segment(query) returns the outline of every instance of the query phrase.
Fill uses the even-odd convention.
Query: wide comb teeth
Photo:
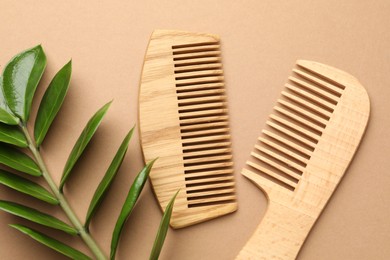
[[[264,191],[268,201],[267,211],[260,224],[238,255],[236,259],[296,259],[300,249],[310,231],[331,197],[344,174],[358,146],[367,124],[369,113],[369,99],[365,90],[358,80],[345,72],[317,62],[299,60],[282,93],[262,132],[247,164],[241,173],[251,180]]]
[[[296,189],[304,171],[320,139],[322,134],[328,123],[343,93],[344,86],[320,75],[316,73],[303,63],[299,63],[297,68],[293,69],[293,75],[289,77],[281,96],[277,101],[277,104],[266,123],[266,127],[262,131],[262,135],[258,138],[258,142],[255,146],[250,158],[247,162],[247,166],[243,171],[243,175],[250,175],[254,173],[261,176],[259,180],[264,187],[270,187],[278,189],[282,187],[293,192]]]
[[[172,46],[175,78],[183,153],[184,168],[188,208],[229,203],[235,203],[235,197],[232,156],[226,101],[223,72],[220,55],[220,46],[218,42],[212,43],[201,43]]]

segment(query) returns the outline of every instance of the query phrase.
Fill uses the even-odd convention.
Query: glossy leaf
[[[6,102],[13,113],[17,116],[24,122],[28,120],[30,112],[32,100],[37,86],[46,67],[46,57],[42,48],[39,44],[38,46],[27,50],[15,56],[6,66],[3,72],[3,92]]]
[[[28,144],[26,138],[22,132],[15,126],[6,125],[1,123],[0,124],[0,142],[11,144],[23,148],[28,147]]]
[[[10,226],[29,236],[35,240],[52,249],[72,259],[83,260],[87,260],[92,259],[81,252],[59,241],[45,235],[39,232],[21,225],[15,224],[10,225]]]
[[[136,177],[130,189],[117,221],[113,233],[111,243],[111,248],[110,259],[115,259],[116,252],[121,234],[122,230],[127,219],[131,213],[143,188],[151,170],[154,163],[156,159],[147,164]]]
[[[0,170],[0,183],[4,185],[13,189],[41,200],[51,204],[56,205],[60,202],[49,192],[41,186],[29,180],[3,170]]]
[[[72,68],[72,64],[70,60],[54,77],[46,91],[41,101],[37,116],[35,123],[34,133],[37,146],[40,146],[44,139],[46,135],[49,128],[57,114],[65,98],[68,88],[70,80]]]
[[[90,222],[92,217],[97,210],[110,186],[118,171],[121,165],[125,155],[131,138],[134,130],[134,126],[129,132],[125,138],[120,146],[105,175],[96,190],[89,207],[86,218],[85,227],[88,228]]]
[[[156,260],[158,259],[164,243],[168,230],[172,213],[174,202],[179,191],[172,197],[172,198],[168,204],[164,212],[162,219],[160,223],[159,229],[152,249],[151,254],[149,259],[152,260]]]
[[[60,184],[60,190],[62,191],[65,183],[70,175],[71,171],[79,158],[82,154],[84,150],[96,131],[108,109],[111,103],[109,102],[96,112],[92,118],[91,118],[82,132],[71,152],[69,157],[64,168],[64,169]]]
[[[29,207],[23,205],[8,201],[0,200],[0,210],[2,210],[9,213],[28,220],[54,229],[60,230],[72,235],[76,235],[78,234],[77,230],[60,220],[56,218],[45,213],[41,212]]]
[[[9,167],[22,172],[35,176],[41,176],[42,174],[37,164],[30,157],[18,150],[14,148],[3,145],[0,145],[0,163],[1,163]]]
[[[3,79],[0,75],[0,122],[10,125],[15,125],[19,124],[19,118],[14,115],[6,103],[5,98],[3,94]]]

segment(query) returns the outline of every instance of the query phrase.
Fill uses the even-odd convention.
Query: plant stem
[[[20,126],[28,142],[29,148],[42,172],[42,175],[48,184],[50,188],[59,202],[59,204],[67,216],[70,221],[77,230],[80,236],[88,247],[98,260],[106,260],[107,258],[94,239],[84,227],[79,219],[75,213],[72,209],[64,196],[60,191],[58,187],[53,180],[43,160],[39,150],[30,135],[27,128],[25,124],[21,124]]]

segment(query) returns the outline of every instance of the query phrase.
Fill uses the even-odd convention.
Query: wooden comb
[[[158,158],[150,174],[153,189],[162,209],[164,209],[176,191],[180,190],[175,202],[170,224],[175,228],[180,228],[214,218],[235,211],[237,207],[235,196],[232,155],[222,67],[220,53],[219,37],[215,35],[177,31],[157,30],[152,34],[145,57],[140,87],[139,100],[139,122],[141,141],[145,162]]]
[[[369,99],[365,90],[354,77],[340,70],[315,62],[299,60],[297,64],[297,69],[293,69],[294,75],[288,78],[289,80],[268,121],[242,173],[262,189],[266,194],[269,203],[266,213],[256,231],[238,255],[237,259],[295,259],[306,237],[327,203],[347,168],[358,146],[366,127],[369,116]]]

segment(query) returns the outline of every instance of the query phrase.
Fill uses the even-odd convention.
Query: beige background
[[[0,0],[0,63],[2,68],[13,55],[22,50],[42,43],[48,58],[48,67],[36,95],[33,118],[44,90],[57,70],[71,58],[73,59],[73,75],[68,96],[43,146],[43,152],[47,163],[57,182],[69,153],[85,123],[98,108],[108,101],[115,99],[94,139],[66,188],[66,193],[79,216],[83,219],[94,190],[126,133],[137,121],[137,103],[138,85],[143,59],[149,36],[154,29],[175,29],[213,33],[221,35],[223,59],[230,110],[239,207],[239,211],[231,215],[181,230],[170,230],[160,259],[233,259],[262,218],[266,208],[266,200],[261,191],[239,174],[259,133],[297,58],[315,60],[342,69],[356,76],[366,88],[371,98],[371,119],[364,139],[344,179],[301,250],[298,259],[390,259],[390,159],[389,119],[390,101],[390,1],[337,0],[317,1],[213,1],[209,0],[193,1],[186,0],[164,1],[151,0],[133,1],[22,1]],[[158,227],[161,214],[148,184],[125,228],[117,259],[147,259]],[[142,166],[142,157],[137,133],[133,139],[126,158],[109,195],[92,223],[92,232],[107,253],[115,220],[134,176]],[[0,259],[61,259],[56,253],[8,227],[7,223],[27,223],[0,211]],[[55,207],[48,207],[4,187],[0,187],[0,198],[31,204],[62,217]],[[76,245],[79,240],[42,228],[46,233],[59,235],[63,241]]]

